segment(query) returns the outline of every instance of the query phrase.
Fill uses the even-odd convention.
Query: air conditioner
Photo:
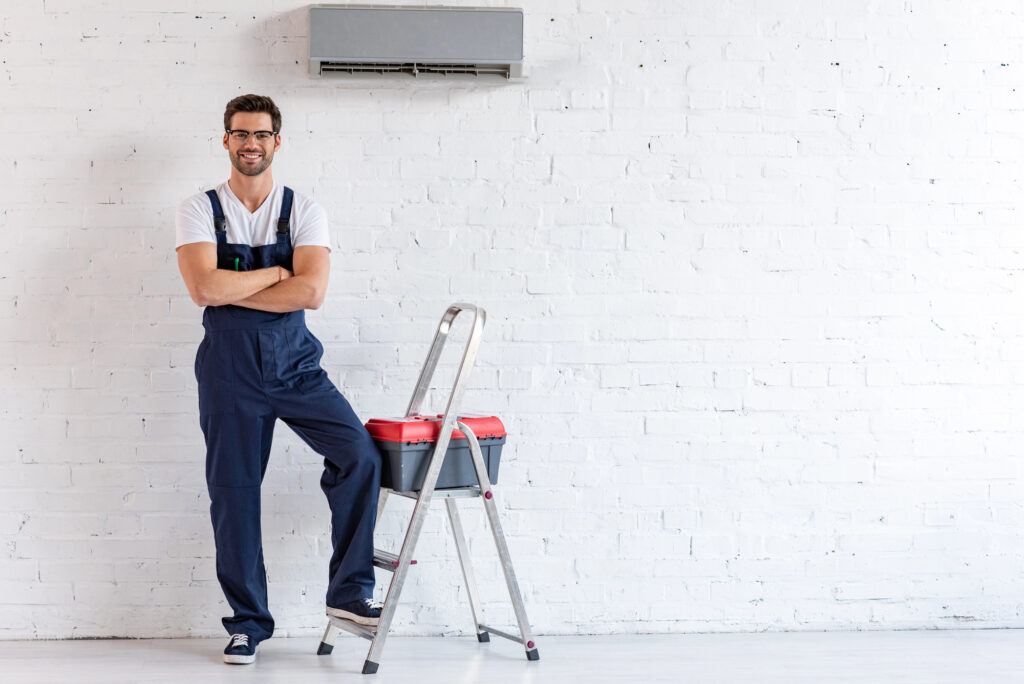
[[[416,75],[421,73],[497,75],[509,78],[522,76],[523,40],[523,10],[508,8],[372,6],[364,5],[315,5],[310,8],[309,65],[311,75],[370,73],[386,74],[401,73]]]

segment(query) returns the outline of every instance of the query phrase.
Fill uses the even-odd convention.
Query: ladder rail
[[[482,605],[477,591],[475,577],[472,567],[469,549],[458,511],[456,498],[446,498],[445,502],[463,576],[467,590],[467,594],[474,620],[475,630],[479,642],[487,639],[486,635],[487,631],[483,626],[483,620]]]
[[[484,506],[490,525],[511,600],[522,638],[521,642],[527,650],[528,658],[532,660],[538,658],[536,646],[527,617],[525,607],[502,528],[487,471],[478,440],[470,427],[461,421],[457,421],[457,426],[466,436],[479,483]],[[503,632],[495,631],[500,636],[508,637]]]
[[[419,496],[416,501],[398,558],[398,562],[384,602],[377,629],[364,665],[364,673],[376,671],[387,637],[408,572],[414,550],[430,505],[433,492],[450,438],[450,430],[447,434],[443,432],[439,435]],[[444,450],[439,449],[443,444]]]
[[[407,412],[407,416],[418,415],[439,359],[448,338],[448,333],[455,318],[464,311],[473,313],[472,327],[446,407],[439,432],[402,546],[397,565],[385,599],[378,626],[363,668],[364,674],[376,671],[408,572],[417,541],[422,528],[451,438],[458,404],[465,391],[468,377],[476,358],[486,317],[485,310],[472,304],[456,303],[449,307],[442,318],[415,387]]]

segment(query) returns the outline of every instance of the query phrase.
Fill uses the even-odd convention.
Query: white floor
[[[402,683],[511,683],[534,684],[566,682],[736,684],[856,683],[861,684],[948,684],[1024,682],[1024,630],[790,633],[538,637],[539,661],[529,663],[519,645],[495,638],[490,644],[478,644],[473,637],[424,638],[394,637],[388,639],[378,674],[360,675],[369,643],[353,637],[339,637],[332,655],[315,656],[318,638],[272,639],[262,643],[256,665],[230,666],[220,662],[225,639],[29,641],[0,642],[0,683],[64,682],[110,684],[126,682],[141,683],[272,682],[276,684],[333,682]]]

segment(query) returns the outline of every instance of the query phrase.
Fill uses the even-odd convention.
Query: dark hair
[[[281,132],[281,113],[270,97],[251,94],[246,94],[235,98],[227,103],[224,115],[224,130],[230,129],[232,116],[237,112],[256,113],[267,113],[271,116],[273,132]]]

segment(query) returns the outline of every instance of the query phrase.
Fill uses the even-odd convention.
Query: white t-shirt
[[[225,216],[227,243],[244,244],[254,247],[277,243],[277,223],[281,213],[284,185],[275,184],[268,197],[255,212],[250,212],[233,193],[226,181],[215,188]],[[217,243],[211,201],[204,191],[188,198],[181,203],[175,216],[176,232],[176,248],[186,244],[201,242]],[[330,249],[329,231],[326,213],[320,205],[307,196],[294,192],[290,224],[290,238],[293,247],[306,246],[323,246]]]

